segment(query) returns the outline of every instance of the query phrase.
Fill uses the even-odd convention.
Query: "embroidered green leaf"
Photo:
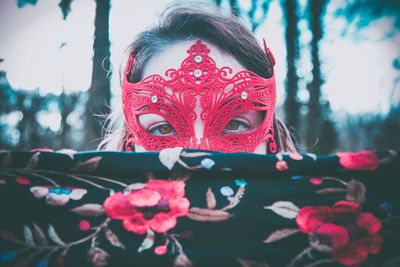
[[[178,254],[178,255],[175,259],[173,265],[173,267],[189,267],[193,266],[193,264],[190,260],[186,255],[186,254],[182,252]]]
[[[106,251],[98,247],[93,247],[88,251],[87,255],[87,259],[91,262],[94,267],[103,267],[108,265],[108,261],[109,255]]]
[[[334,194],[346,192],[346,190],[342,188],[327,188],[323,189],[316,191],[317,194]]]
[[[148,229],[146,238],[143,241],[141,245],[138,249],[138,253],[139,253],[152,247],[154,243],[155,238],[155,234],[154,233],[151,229]]]
[[[65,245],[65,244],[61,239],[57,233],[54,228],[51,224],[49,224],[48,231],[48,235],[50,239],[54,242],[59,245]]]
[[[98,156],[89,159],[83,162],[79,162],[76,166],[71,169],[71,171],[76,172],[91,173],[97,171],[98,167],[99,164],[102,158],[103,157]]]
[[[228,212],[221,210],[213,210],[202,208],[198,208],[194,207],[190,209],[188,214],[187,217],[193,220],[198,221],[219,222],[228,220],[231,216]]]
[[[317,155],[312,153],[306,153],[306,155],[315,161],[317,160]]]
[[[299,229],[281,229],[283,230],[278,230],[274,232],[265,240],[264,239],[264,243],[271,243],[282,239],[292,235],[300,231]]]
[[[110,243],[114,246],[116,247],[120,247],[121,249],[125,249],[125,247],[124,245],[112,231],[107,227],[104,229],[105,236]]]
[[[355,180],[351,180],[347,185],[346,201],[347,200],[352,202],[356,202],[362,204],[366,199],[365,194],[366,196],[366,189],[363,183],[360,182]]]
[[[378,154],[377,155],[379,159],[379,163],[382,165],[388,164],[394,161],[395,161],[398,156],[398,152],[394,150],[387,150],[389,151],[382,152]]]
[[[37,243],[38,244],[44,246],[48,245],[48,242],[46,237],[44,233],[40,227],[37,224],[33,223],[33,227],[35,239]]]
[[[103,215],[104,214],[104,210],[102,206],[98,204],[84,204],[84,205],[71,209],[71,211],[81,216],[86,217],[98,217]]]
[[[38,165],[40,152],[36,152],[30,159],[27,164],[26,168],[29,169],[35,169],[37,165]]]
[[[208,188],[208,190],[206,194],[207,206],[210,209],[215,209],[216,205],[216,199],[214,194],[211,188]]]
[[[254,261],[241,259],[242,258],[236,258],[238,262],[239,262],[242,267],[269,267],[271,266],[266,263],[264,262],[259,263]]]
[[[24,233],[24,237],[25,243],[26,244],[30,246],[34,246],[35,244],[33,239],[33,235],[31,229],[30,230],[29,226],[25,225],[23,226],[24,230],[23,229]]]
[[[143,183],[133,183],[135,184],[131,184],[126,187],[124,191],[127,192],[138,190],[143,188],[147,185]]]
[[[170,148],[164,149],[159,152],[159,159],[162,164],[170,170],[171,170],[176,163],[177,162],[179,161],[181,152],[182,152],[183,148],[181,147],[173,147],[175,148]]]
[[[299,208],[291,202],[287,201],[279,201],[274,203],[270,206],[266,206],[263,208],[271,210],[277,214],[285,218],[292,219],[296,218],[297,215],[299,211]]]

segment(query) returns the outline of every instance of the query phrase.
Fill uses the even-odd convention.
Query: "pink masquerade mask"
[[[125,145],[126,151],[131,151],[134,143],[141,145],[148,151],[159,151],[166,148],[178,147],[213,150],[225,152],[253,152],[262,142],[267,141],[269,153],[276,153],[276,143],[274,139],[274,132],[273,123],[276,98],[276,88],[274,75],[268,79],[263,78],[251,71],[239,71],[235,75],[230,67],[217,68],[215,61],[209,56],[210,49],[199,40],[187,50],[188,55],[183,61],[179,69],[170,69],[165,72],[166,79],[159,75],[151,75],[136,83],[129,82],[128,77],[134,63],[134,56],[130,56],[125,72],[122,86],[123,92],[122,96],[124,113],[128,127],[128,138]],[[264,117],[260,126],[251,132],[237,133],[225,133],[224,129],[230,121],[238,115],[249,110],[261,111]],[[141,125],[138,117],[144,114],[156,114],[162,116],[174,129],[174,134],[165,136],[152,134],[146,131]],[[195,110],[198,100],[201,108],[200,118],[204,123],[204,129],[202,138],[196,138],[193,124],[198,116]],[[274,60],[268,48],[264,47],[274,64]]]

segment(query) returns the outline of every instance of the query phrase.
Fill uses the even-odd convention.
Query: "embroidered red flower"
[[[309,234],[311,246],[320,251],[331,252],[334,260],[344,265],[348,266],[362,264],[367,258],[368,254],[375,254],[379,252],[383,240],[379,232],[381,228],[381,222],[370,213],[362,212],[359,204],[346,201],[339,201],[331,207],[327,206],[308,206],[301,209],[296,218],[297,223],[300,229],[304,233]]]
[[[278,162],[277,160],[275,167],[277,170],[282,172],[288,170],[289,167],[287,162],[283,160],[279,160]]]
[[[159,233],[164,233],[175,227],[177,221],[177,217],[184,216],[188,214],[190,204],[189,200],[185,198],[185,183],[180,181],[150,180],[144,187],[133,190],[126,194],[119,192],[107,198],[103,205],[105,211],[110,218],[123,221],[123,227],[128,231],[140,234],[145,234],[149,228]]]
[[[339,162],[343,167],[347,169],[360,170],[373,170],[377,168],[379,164],[379,162],[377,157],[375,153],[371,151],[360,151],[362,152],[353,153],[349,152],[341,153],[336,153],[339,158]]]

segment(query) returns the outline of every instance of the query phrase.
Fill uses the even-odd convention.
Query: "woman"
[[[124,122],[121,130],[111,131],[99,146],[105,150],[154,151],[177,146],[188,148],[203,149],[227,152],[252,152],[260,154],[273,153],[281,151],[296,152],[293,142],[285,125],[275,116],[276,88],[273,68],[274,58],[264,42],[264,51],[258,44],[251,32],[233,17],[228,17],[187,8],[175,7],[162,14],[160,24],[144,32],[127,48],[128,60],[121,73]]]

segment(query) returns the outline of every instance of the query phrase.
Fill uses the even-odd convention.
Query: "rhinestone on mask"
[[[202,71],[198,69],[193,72],[194,76],[198,78],[202,76]]]
[[[203,59],[202,56],[198,55],[196,57],[195,55],[194,61],[197,63],[201,63]]]
[[[158,98],[158,97],[154,95],[151,97],[151,102],[155,104],[156,102],[157,104]]]
[[[243,91],[240,96],[242,100],[246,100],[248,97],[248,93],[244,91]]]

